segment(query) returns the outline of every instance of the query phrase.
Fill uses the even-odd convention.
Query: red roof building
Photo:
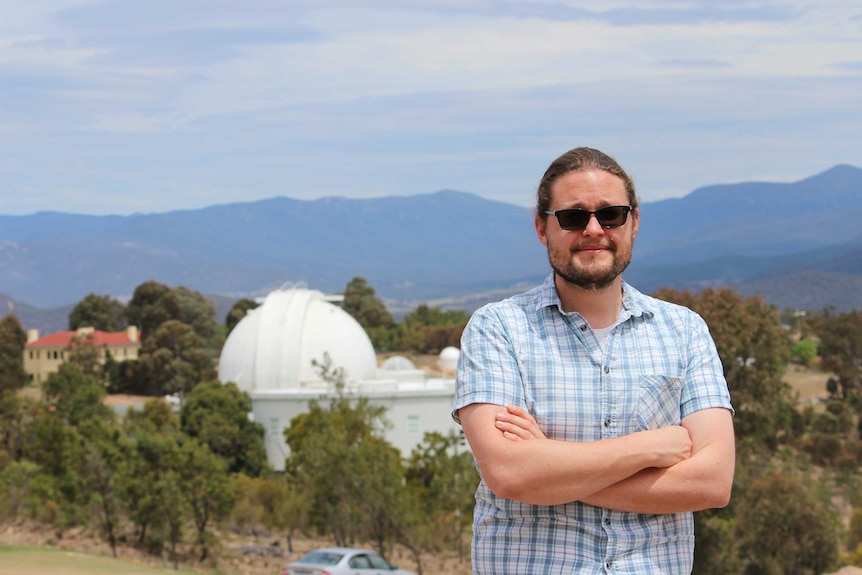
[[[67,359],[69,350],[76,345],[90,345],[104,349],[105,354],[99,357],[103,363],[109,354],[116,362],[137,359],[140,346],[140,334],[135,326],[129,326],[124,332],[106,332],[84,327],[74,331],[58,331],[40,338],[37,330],[28,330],[28,339],[24,351],[24,368],[33,381],[41,382],[51,373],[58,371],[60,365]]]

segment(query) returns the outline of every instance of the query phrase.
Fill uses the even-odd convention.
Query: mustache
[[[593,242],[585,242],[576,245],[571,248],[571,253],[575,253],[579,251],[598,249],[605,249],[614,252],[616,251],[616,247],[613,243],[609,242],[601,242],[597,243]]]

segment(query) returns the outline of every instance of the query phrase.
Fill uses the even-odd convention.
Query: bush
[[[794,344],[791,349],[791,357],[792,361],[805,366],[809,365],[813,359],[817,356],[817,346],[815,342],[808,338],[803,338]]]

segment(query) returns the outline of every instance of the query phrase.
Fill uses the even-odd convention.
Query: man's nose
[[[599,223],[597,218],[595,214],[590,214],[590,217],[586,227],[585,227],[583,231],[585,235],[594,235],[603,234],[605,230]]]

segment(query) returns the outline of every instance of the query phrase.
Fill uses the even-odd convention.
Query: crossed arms
[[[623,511],[654,514],[673,513],[725,506],[729,500],[734,472],[735,448],[731,412],[723,408],[704,409],[685,417],[679,426],[671,426],[593,442],[572,442],[547,439],[531,416],[523,409],[513,406],[507,408],[490,404],[472,404],[459,409],[460,421],[486,483],[497,496],[538,505],[552,505],[578,501],[601,507]]]

